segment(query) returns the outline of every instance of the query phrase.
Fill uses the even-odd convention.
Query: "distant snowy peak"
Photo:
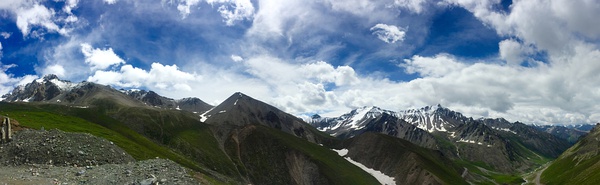
[[[410,109],[397,112],[396,116],[403,120],[416,126],[421,129],[431,132],[440,131],[445,132],[454,127],[464,122],[467,118],[460,113],[453,111],[438,104],[434,106],[426,106],[422,108],[416,109]]]
[[[2,96],[2,101],[17,102],[42,101],[46,101],[52,99],[60,94],[71,90],[81,85],[81,83],[73,83],[69,81],[65,80],[61,80],[55,75],[47,75],[42,78],[37,79],[28,84],[20,85],[13,90],[9,93]]]
[[[312,117],[311,124],[318,124],[317,127],[320,131],[335,131],[337,130],[342,131],[359,130],[365,127],[368,120],[373,119],[385,113],[392,115],[395,113],[388,110],[384,110],[378,107],[373,106],[369,107],[365,106],[354,110],[339,117],[333,118],[324,118],[318,115]]]
[[[340,132],[344,132],[358,130],[364,128],[369,121],[377,118],[384,114],[388,115],[396,119],[404,121],[428,132],[447,132],[457,126],[465,123],[471,119],[464,116],[460,113],[453,111],[438,104],[433,106],[427,106],[416,109],[410,109],[397,112],[382,109],[374,106],[355,109],[339,117],[329,118],[325,118],[317,115],[313,117],[310,123],[318,129],[330,133],[335,136],[340,134]]]

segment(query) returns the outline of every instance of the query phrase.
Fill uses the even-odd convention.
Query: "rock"
[[[156,177],[153,175],[151,175],[151,178],[146,179],[140,182],[140,185],[150,185],[157,184]]]
[[[81,170],[77,172],[76,175],[76,176],[80,176],[85,174],[86,171],[85,170]]]

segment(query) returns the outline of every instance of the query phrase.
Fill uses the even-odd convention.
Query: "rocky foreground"
[[[25,130],[17,133],[11,142],[0,145],[0,184],[138,184],[142,185],[159,184],[200,184],[190,176],[189,170],[169,160],[163,159],[154,159],[137,162],[123,150],[107,140],[83,133],[68,133],[57,130],[43,131]]]

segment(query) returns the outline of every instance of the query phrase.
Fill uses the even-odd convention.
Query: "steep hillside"
[[[346,156],[368,167],[382,172],[389,175],[393,176],[397,184],[468,184],[461,176],[464,169],[453,163],[448,158],[438,151],[423,148],[404,140],[385,135],[369,132],[357,136],[345,141],[343,147],[349,151]]]
[[[590,131],[590,133],[566,151],[557,159],[550,164],[546,170],[544,170],[541,176],[541,182],[547,184],[600,184],[600,179],[597,175],[600,174],[600,124],[597,124],[595,128]]]

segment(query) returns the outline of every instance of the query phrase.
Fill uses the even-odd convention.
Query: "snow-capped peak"
[[[398,112],[397,116],[402,119],[416,126],[421,129],[431,132],[439,131],[446,132],[448,127],[455,127],[446,119],[451,118],[459,118],[463,115],[455,112],[443,107],[440,104],[432,106],[426,106],[422,108],[416,109],[411,109]]]
[[[76,83],[73,83],[69,81],[65,81],[55,78],[50,80],[50,82],[54,84],[62,91],[68,91],[72,89],[78,85],[80,84]]]
[[[367,106],[355,109],[339,117],[333,118],[313,117],[313,121],[310,121],[314,123],[325,122],[329,123],[323,127],[318,127],[318,129],[322,131],[341,130],[359,130],[365,127],[367,119],[372,119],[377,117],[384,113],[393,114],[393,112],[391,111],[384,110],[378,107],[372,106]]]

